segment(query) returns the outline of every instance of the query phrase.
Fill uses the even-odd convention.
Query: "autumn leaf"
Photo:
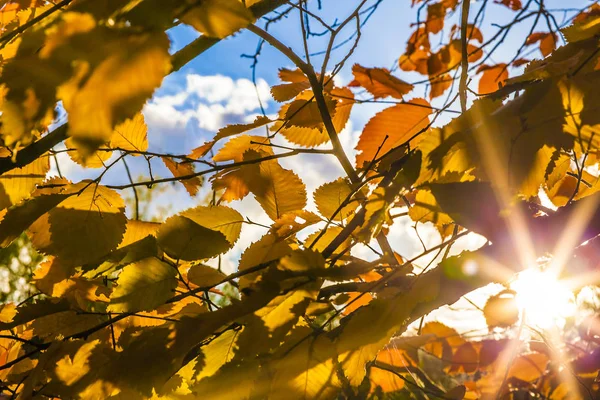
[[[29,231],[33,245],[41,252],[56,256],[66,263],[73,265],[82,264],[93,261],[117,247],[125,233],[127,220],[124,213],[124,203],[119,194],[112,190],[91,182],[83,182],[70,189],[71,195],[39,218],[30,226]]]
[[[193,7],[181,18],[183,22],[192,26],[200,32],[208,36],[218,38],[224,38],[245,27],[249,24],[254,21],[254,16],[250,10],[239,0],[205,0],[197,6]]]
[[[227,251],[236,241],[240,231],[242,220],[238,213],[229,208],[221,206],[214,207],[200,207],[188,210],[170,218],[161,226],[157,232],[158,243],[168,255],[174,258],[189,261],[207,259]]]
[[[352,215],[360,203],[351,198],[353,192],[348,181],[342,178],[333,182],[324,184],[315,191],[314,196],[315,203],[319,211],[324,217],[339,221],[342,221]]]
[[[413,140],[418,142],[418,134],[428,126],[431,109],[428,102],[422,99],[414,99],[405,104],[401,104],[385,109],[374,116],[366,125],[361,135],[356,150],[360,152],[357,156],[356,162],[359,167],[367,167],[369,163],[375,159],[384,155],[389,151],[398,146],[406,144]]]
[[[506,64],[496,64],[498,65],[491,66],[483,65],[478,68],[478,72],[483,72],[479,82],[479,88],[478,90],[479,94],[487,94],[492,93],[498,90],[504,83],[508,78],[508,72]]]
[[[148,258],[126,266],[120,274],[116,282],[116,287],[111,294],[108,310],[114,312],[131,312],[149,310],[163,303],[168,299],[173,296],[174,290],[177,285],[176,272],[175,268],[155,258]]]
[[[44,180],[49,169],[49,160],[48,156],[43,156],[38,158],[33,162],[24,167],[15,169],[4,174],[0,175],[0,210],[4,209],[17,204],[30,196],[35,189],[37,184],[39,184]],[[9,156],[9,152],[3,152],[0,147],[0,155]]]
[[[181,182],[189,194],[191,196],[195,196],[198,192],[203,182],[201,176],[195,176],[193,164],[189,163],[179,163],[175,161],[169,157],[161,157],[165,165],[173,175],[175,177],[180,179],[179,181]]]
[[[526,41],[526,45],[531,45],[539,42],[540,51],[545,58],[554,51],[556,47],[557,39],[556,34],[549,32],[534,32],[527,37]]]
[[[514,11],[518,11],[518,10],[522,9],[522,5],[521,0],[494,0],[495,3],[504,5]]]
[[[388,70],[380,68],[367,68],[363,67],[358,64],[355,64],[352,69],[354,77],[354,81],[349,84],[349,86],[361,86],[368,90],[373,95],[375,99],[382,98],[390,96],[396,98],[401,99],[413,89],[413,85],[407,83],[393,76]]]
[[[133,117],[116,126],[111,138],[110,144],[112,148],[116,148],[127,151],[131,151],[133,156],[139,156],[148,149],[147,126],[145,122],[143,114],[139,113]]]
[[[224,280],[226,276],[225,274],[215,269],[205,265],[192,265],[187,272],[187,277],[190,282],[198,286],[205,287],[214,286]]]

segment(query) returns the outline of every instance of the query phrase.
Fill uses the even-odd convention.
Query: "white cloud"
[[[230,123],[236,123],[245,121],[248,114],[258,112],[261,102],[266,108],[271,101],[270,88],[265,80],[259,79],[256,86],[248,79],[239,79],[235,80],[230,77],[219,75],[206,76],[197,74],[190,74],[186,76],[185,85],[180,92],[173,95],[156,96],[144,107],[144,114],[151,131],[150,140],[155,139],[154,143],[162,148],[174,143],[169,141],[168,137],[177,136],[186,136],[186,144],[190,144],[190,129],[196,129],[213,132]],[[201,141],[209,138],[205,137],[201,140],[196,137],[195,141]],[[192,146],[200,143],[193,142]]]

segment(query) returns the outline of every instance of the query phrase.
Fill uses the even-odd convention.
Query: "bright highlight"
[[[520,310],[525,313],[526,324],[540,328],[547,329],[556,326],[560,327],[564,326],[565,319],[574,315],[576,311],[576,307],[574,294],[570,291],[566,285],[557,279],[556,275],[548,271],[542,271],[534,269],[529,269],[520,273],[514,282],[512,282],[511,287],[516,293],[516,298],[517,304]]]

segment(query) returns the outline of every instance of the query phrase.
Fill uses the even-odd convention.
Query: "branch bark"
[[[470,8],[470,0],[463,0],[462,4],[461,19],[461,45],[462,49],[461,60],[461,73],[459,89],[461,108],[463,113],[467,111],[467,90],[468,68],[468,38],[467,36],[469,12]]]

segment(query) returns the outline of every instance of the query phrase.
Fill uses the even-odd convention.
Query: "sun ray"
[[[591,217],[598,207],[599,199],[596,195],[578,201],[573,212],[569,218],[560,237],[556,242],[556,247],[552,253],[553,257],[547,269],[552,272],[557,276],[561,273],[568,261],[572,256],[574,248],[581,243],[581,235],[587,227]]]
[[[490,128],[485,122],[489,118],[481,113],[481,109],[477,107],[471,108],[475,114],[476,120],[484,121],[476,127],[478,135],[476,141],[481,153],[486,156],[481,158],[486,173],[489,177],[498,202],[503,210],[509,217],[505,219],[521,266],[524,268],[534,265],[537,258],[534,245],[524,216],[522,212],[519,208],[514,206],[510,188],[508,168],[500,161],[506,158],[502,148],[494,138],[494,135]]]

